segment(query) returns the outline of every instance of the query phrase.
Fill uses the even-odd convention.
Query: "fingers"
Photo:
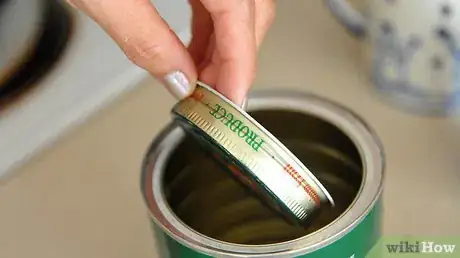
[[[207,48],[210,42],[213,31],[213,27],[212,20],[208,11],[204,7],[200,1],[201,0],[189,0],[190,5],[193,13],[191,26],[192,38],[188,47],[188,50],[194,61],[195,65],[198,69],[198,75],[200,71],[199,67],[204,60],[206,56]]]
[[[255,12],[255,24],[256,39],[257,47],[259,47],[263,41],[269,29],[272,25],[274,21],[276,9],[276,5],[274,0],[255,0],[256,11]]]
[[[203,77],[212,77],[211,73],[218,74],[215,86],[217,90],[229,98],[237,104],[241,104],[245,98],[248,90],[253,81],[255,72],[256,50],[255,21],[255,11],[254,0],[201,0],[204,6],[210,13],[214,24],[215,42],[215,48],[209,64],[203,71]]]
[[[68,0],[72,5],[84,11],[104,29],[115,41],[125,53],[129,59],[137,65],[147,70],[154,76],[165,84],[167,89],[179,100],[188,96],[193,92],[197,75],[193,61],[191,57],[184,46],[161,17],[149,0]]]
[[[213,32],[210,38],[210,41],[205,52],[204,58],[202,62],[198,67],[198,71],[200,71],[199,75],[199,79],[206,84],[209,85],[215,86],[219,75],[220,67],[220,63],[218,53],[215,48],[216,46],[216,38]]]

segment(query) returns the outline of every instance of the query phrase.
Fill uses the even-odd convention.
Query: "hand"
[[[165,85],[168,90],[178,99],[185,98],[193,92],[196,80],[200,80],[209,85],[213,86],[220,92],[238,104],[242,104],[254,79],[256,64],[256,56],[257,50],[273,20],[275,7],[274,0],[189,0],[193,11],[192,28],[192,39],[190,45],[186,48],[161,17],[149,0],[68,0],[71,5],[83,11],[94,20],[109,34],[125,53],[132,62],[148,71]]]

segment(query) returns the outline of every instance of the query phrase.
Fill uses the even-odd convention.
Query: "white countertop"
[[[82,258],[124,258],[128,257],[145,258],[157,257],[153,240],[139,188],[140,164],[149,142],[169,120],[169,110],[174,102],[165,90],[149,79],[117,101],[18,170],[17,176],[0,187],[0,257],[11,258]],[[460,186],[460,123],[454,120],[420,117],[401,112],[379,99],[372,90],[360,61],[360,44],[344,32],[323,7],[321,1],[278,1],[278,17],[261,51],[255,88],[279,88],[311,91],[344,104],[365,118],[376,130],[383,142],[387,155],[386,187],[384,194],[384,234],[425,235],[459,235],[460,231]]]

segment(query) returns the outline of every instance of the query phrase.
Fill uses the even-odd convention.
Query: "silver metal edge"
[[[365,170],[364,182],[357,197],[349,209],[332,223],[312,234],[292,241],[276,244],[256,246],[258,247],[225,243],[210,238],[190,229],[179,220],[169,209],[164,199],[160,182],[162,170],[167,156],[183,138],[181,129],[171,124],[156,137],[148,150],[143,162],[141,181],[141,189],[152,219],[161,228],[171,237],[185,246],[210,255],[219,255],[219,257],[275,257],[291,257],[312,252],[336,241],[348,233],[360,223],[372,209],[382,193],[385,170],[385,155],[380,141],[373,129],[356,114],[347,108],[333,101],[312,94],[299,92],[257,91],[250,94],[250,101],[249,110],[254,106],[264,106],[263,102],[271,102],[275,98],[302,101],[309,100],[311,106],[322,105],[324,110],[330,109],[341,114],[347,122],[349,129],[341,128],[356,144],[363,159]],[[365,137],[360,139],[359,134],[351,132],[354,127],[360,127],[360,133],[364,133]],[[290,102],[287,108],[284,100],[282,109],[294,109]],[[151,189],[145,187],[148,181],[156,185]],[[149,164],[153,163],[158,164],[149,171]],[[148,198],[149,193],[157,197],[153,200]],[[335,122],[322,117],[327,121],[331,122],[340,128]]]
[[[273,135],[259,123],[253,118],[247,114],[245,109],[237,105],[236,105],[222,94],[217,91],[211,87],[201,82],[197,82],[197,84],[205,88],[209,91],[223,99],[226,103],[234,108],[238,111],[241,116],[243,116],[252,123],[253,126],[257,127],[260,131],[264,133],[266,137],[263,137],[271,140],[275,145],[274,147],[279,149],[284,152],[287,157],[293,161],[288,163],[294,163],[301,167],[303,171],[300,171],[306,173],[310,180],[313,181],[332,206],[334,206],[335,202],[330,194],[327,190],[308,168],[288,149]],[[276,153],[272,153],[273,155]]]
[[[249,176],[257,179],[260,189],[270,196],[270,197],[278,200],[283,208],[283,213],[290,213],[286,215],[296,219],[299,223],[303,223],[310,218],[310,214],[315,210],[319,209],[319,206],[309,207],[304,204],[305,200],[308,200],[312,198],[309,193],[305,193],[304,188],[295,188],[299,195],[304,195],[304,200],[300,200],[297,198],[293,198],[283,190],[275,189],[260,178],[260,171],[255,171],[253,170]],[[278,146],[274,140],[278,140],[274,136],[269,135],[262,131],[260,136],[266,141],[267,146],[269,146],[268,151],[265,147],[265,154],[267,158],[278,156],[278,160],[272,160],[278,163],[282,160],[285,163],[291,164],[297,162],[292,157],[297,158],[290,151],[280,150],[286,153],[276,153]],[[238,110],[236,105],[222,95],[205,84],[199,83],[197,84],[206,91],[206,94],[212,95],[221,101],[221,104],[226,106],[226,108],[235,108],[236,112],[243,118],[248,120],[248,125],[254,128],[261,130],[262,126],[258,124],[254,124],[255,119],[249,120],[250,116],[245,112]],[[321,202],[325,201],[324,195],[325,194],[317,191],[322,191],[323,186],[319,182],[313,175],[299,173],[307,182],[314,192],[319,197]],[[187,120],[191,119],[184,113],[190,112],[178,109],[177,110],[178,105],[173,106],[172,113],[181,117]],[[294,185],[297,183],[292,176],[286,174],[280,170],[280,175],[284,177]],[[189,121],[197,126],[196,121],[192,120]],[[205,132],[209,137],[213,138],[214,137],[207,132]],[[245,164],[250,169],[252,167]],[[330,201],[329,200],[326,196],[326,201]],[[335,205],[332,201],[331,206]],[[227,149],[228,146],[222,146]],[[282,166],[285,164],[277,164]]]

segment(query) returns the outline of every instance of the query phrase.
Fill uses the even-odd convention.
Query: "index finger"
[[[255,5],[253,0],[201,0],[205,8],[210,12],[213,23],[216,42],[216,50],[219,56],[219,72],[216,86],[217,90],[238,104],[242,103],[254,79],[256,64],[256,48],[255,25]]]
[[[128,57],[134,63],[148,71],[163,83],[166,87],[178,100],[188,96],[193,92],[197,75],[194,63],[191,57],[182,43],[169,26],[163,19],[149,0],[67,0],[76,7],[84,11],[104,29],[114,40],[120,47]]]

